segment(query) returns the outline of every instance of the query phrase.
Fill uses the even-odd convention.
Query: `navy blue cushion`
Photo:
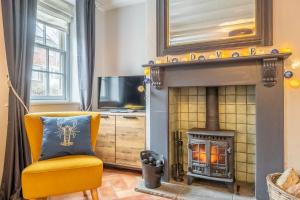
[[[41,153],[40,160],[69,155],[94,155],[93,150],[92,152],[90,131],[91,127],[91,116],[76,116],[72,117],[41,117],[43,124],[43,135],[42,148]]]

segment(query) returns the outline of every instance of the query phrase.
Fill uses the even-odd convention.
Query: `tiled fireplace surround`
[[[235,157],[235,177],[237,181],[241,181],[251,183],[255,183],[255,167],[256,121],[255,86],[223,86],[218,88],[219,102],[219,112],[220,130],[235,130],[235,149],[234,153]],[[187,130],[193,128],[205,128],[206,116],[206,87],[183,87],[179,88],[169,88],[169,144],[174,144],[174,131],[179,130],[183,136],[183,149],[184,171],[188,172],[188,151]],[[169,169],[170,171],[174,160],[174,145],[169,145]]]
[[[221,62],[209,63],[198,65],[180,65],[164,68],[163,79],[163,85],[161,90],[151,86],[150,108],[150,149],[155,151],[164,155],[166,162],[164,173],[164,180],[168,182],[171,178],[171,173],[168,167],[170,159],[169,148],[170,148],[169,135],[173,128],[177,128],[183,131],[194,126],[203,127],[205,117],[200,101],[204,99],[204,88],[208,86],[219,86],[219,92],[220,128],[231,129],[236,130],[235,143],[236,153],[236,179],[249,182],[255,182],[255,195],[258,200],[264,200],[268,198],[265,178],[267,174],[274,172],[282,171],[284,164],[284,135],[284,112],[283,79],[281,75],[283,72],[283,59],[278,59],[276,64],[278,77],[276,85],[272,87],[265,87],[262,81],[262,60],[246,60],[235,62]],[[174,101],[168,97],[173,96],[177,96],[178,103],[183,106],[186,112],[177,111],[178,125],[171,125],[176,118],[171,119],[169,115],[170,109],[169,103],[174,104]],[[197,108],[197,112],[190,112]],[[198,103],[193,105],[193,101]],[[246,108],[246,111],[240,110]]]

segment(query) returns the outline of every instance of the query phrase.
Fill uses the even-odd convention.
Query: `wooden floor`
[[[100,200],[167,200],[164,198],[158,197],[146,194],[140,193],[134,191],[135,186],[141,181],[141,175],[137,173],[126,171],[115,170],[109,169],[104,170],[102,187],[98,189]],[[47,198],[50,200],[86,200],[82,193],[74,193],[67,195],[62,196],[58,196]],[[91,200],[90,192],[88,192],[88,199]]]

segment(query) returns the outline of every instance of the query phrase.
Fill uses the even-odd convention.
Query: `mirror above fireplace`
[[[196,51],[214,50],[222,48],[227,48],[254,45],[272,45],[272,0],[220,0],[157,0],[157,15],[158,35],[157,40],[158,50],[157,54],[160,56],[168,54],[175,54]]]

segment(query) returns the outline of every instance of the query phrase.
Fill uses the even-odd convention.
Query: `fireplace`
[[[172,133],[179,130],[183,136],[183,154],[188,155],[189,151],[187,134],[192,128],[196,127],[206,131],[206,87],[219,86],[219,122],[220,130],[234,130],[234,166],[233,177],[236,181],[240,179],[255,183],[255,197],[260,200],[267,199],[267,188],[265,182],[266,175],[270,173],[283,170],[284,163],[283,154],[284,111],[283,79],[282,75],[284,60],[290,55],[280,54],[278,55],[267,55],[203,61],[181,63],[159,64],[150,65],[153,74],[152,80],[160,86],[152,85],[150,96],[150,112],[149,116],[150,126],[149,141],[151,150],[163,154],[165,158],[164,181],[172,181],[171,167],[174,162],[173,147]],[[189,159],[183,156],[183,169],[188,174]],[[251,103],[242,104],[238,102],[245,99]],[[232,100],[236,100],[236,104],[226,104]]]

